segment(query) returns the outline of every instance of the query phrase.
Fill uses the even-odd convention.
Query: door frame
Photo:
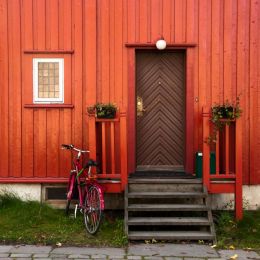
[[[196,104],[194,97],[194,86],[195,88],[194,79],[194,64],[195,50],[196,44],[187,45],[186,43],[182,45],[166,47],[166,51],[177,50],[181,50],[185,52],[185,79],[184,81],[186,89],[186,98],[185,102],[186,106],[185,139],[185,150],[184,167],[185,171],[189,173],[193,173],[194,167],[194,163],[195,141],[196,137],[194,135],[194,112]],[[127,136],[128,144],[128,173],[133,173],[136,169],[136,50],[151,50],[156,52],[160,52],[155,47],[150,44],[144,45],[146,44],[129,44],[125,46],[129,48],[127,48],[128,65],[128,114],[127,118],[128,124],[128,132]]]

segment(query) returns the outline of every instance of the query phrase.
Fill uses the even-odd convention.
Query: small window
[[[64,60],[56,58],[51,59],[49,58],[34,58],[33,61],[33,98],[34,103],[64,103]]]

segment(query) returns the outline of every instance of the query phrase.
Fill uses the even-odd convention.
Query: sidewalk
[[[131,245],[127,248],[99,248],[77,247],[60,247],[54,248],[50,246],[33,246],[29,245],[7,246],[0,246],[0,260],[11,259],[23,260],[30,259],[40,260],[55,259],[61,260],[62,259],[93,259],[97,260],[102,259],[111,259],[118,260],[122,259],[137,260],[200,260],[204,259],[215,260],[231,259],[232,255],[236,260],[249,259],[260,259],[260,255],[254,251],[236,250],[216,250],[207,245],[185,244],[138,244],[136,245]]]

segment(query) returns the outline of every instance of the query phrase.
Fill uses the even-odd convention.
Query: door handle
[[[139,96],[137,96],[137,104],[136,102],[137,106],[137,116],[143,116],[143,112],[145,112],[144,106],[143,103],[143,99]]]

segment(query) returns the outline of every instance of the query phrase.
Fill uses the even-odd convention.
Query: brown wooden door
[[[168,169],[173,170],[183,170],[184,166],[185,130],[185,85],[184,81],[185,65],[185,53],[181,52],[138,52],[136,58],[136,86],[137,100],[136,105],[137,111],[136,115],[137,121],[137,170],[153,169],[154,170]]]

